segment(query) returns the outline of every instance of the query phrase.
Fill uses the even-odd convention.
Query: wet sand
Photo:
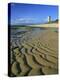
[[[14,40],[15,39],[11,39],[11,48],[10,46],[11,50],[11,76],[29,76],[38,75],[42,75],[57,74],[58,72],[58,28],[43,28],[46,29],[42,32],[39,32],[35,35],[34,33],[32,37],[32,32],[30,31],[29,33],[29,31],[25,33],[22,35],[23,37],[18,39],[18,38]]]

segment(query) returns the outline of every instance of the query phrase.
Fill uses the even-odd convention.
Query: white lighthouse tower
[[[51,16],[48,16],[48,22],[51,22]]]

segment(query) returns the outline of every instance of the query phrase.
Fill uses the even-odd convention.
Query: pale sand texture
[[[44,75],[53,74],[57,74],[58,72],[58,31],[57,33],[54,29],[53,31],[51,27],[51,30],[50,28],[46,28],[45,32],[41,33],[41,36],[40,34],[36,37],[32,37],[31,39],[27,39],[27,41],[21,42],[22,43],[18,42],[18,46],[16,41],[16,47],[13,48],[12,46],[11,49],[11,54],[13,54],[11,58],[11,66],[12,64],[11,69],[11,76],[25,76],[40,75]],[[13,46],[14,45],[12,41],[11,47],[12,45]],[[30,37],[28,33],[25,35],[28,35]]]
[[[58,23],[49,23],[51,24],[46,23],[48,24],[44,24],[34,25],[30,25],[28,26],[39,27],[58,27],[59,26]]]

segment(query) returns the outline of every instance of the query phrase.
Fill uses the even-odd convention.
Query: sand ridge
[[[11,43],[11,60],[12,58],[11,63],[11,76],[25,76],[40,75],[57,74],[58,72],[58,33],[49,29],[48,30],[44,30],[46,31],[40,35],[39,35],[36,37],[31,37],[31,34],[33,34],[28,32],[26,33],[25,33],[22,39],[22,42],[19,41],[21,40],[15,40],[15,43],[13,40]]]

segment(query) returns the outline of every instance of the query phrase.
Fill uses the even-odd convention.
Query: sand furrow
[[[45,61],[46,59],[49,63],[56,64],[57,63],[57,59],[55,59],[55,58],[48,55],[47,54],[41,55],[41,52],[37,52],[34,48],[32,51],[32,52],[38,54],[36,55],[40,55],[40,57],[42,57]]]
[[[55,67],[56,67],[54,63],[49,62],[45,59],[40,56],[38,56],[40,55],[35,52],[35,53],[28,52],[30,53],[27,53],[35,57],[35,60],[42,66]]]
[[[39,75],[44,75],[44,73],[39,69],[32,69],[28,74],[28,76],[32,76],[30,75],[34,76]]]
[[[50,52],[46,51],[47,50],[40,48],[42,47],[38,48],[35,44],[35,47],[32,42],[28,42],[30,43],[25,43],[28,45],[35,48],[36,50],[43,54],[46,54],[55,58],[57,58],[57,53],[56,55]]]
[[[57,74],[58,72],[58,70],[53,68],[45,67],[43,67],[42,70],[43,71],[45,75],[47,75],[52,74],[50,75],[54,74]]]
[[[34,61],[33,56],[28,54],[24,54],[26,58],[28,65],[32,68],[37,69],[35,68],[40,68],[42,66],[39,65]]]
[[[19,63],[17,63],[16,61],[12,64],[11,71],[14,75],[18,75],[19,74],[21,70],[20,71]]]
[[[52,29],[48,29],[47,31],[45,28],[45,31],[40,33],[41,32],[37,33],[39,32],[35,33],[35,31],[33,34],[33,30],[29,31],[27,31],[27,32],[23,34],[23,31],[21,36],[20,32],[15,35],[11,38],[11,44],[10,48],[11,52],[10,51],[11,55],[11,75],[14,76],[28,76],[37,75],[52,74],[57,74],[58,72],[58,43],[57,45],[58,41],[58,36],[57,38],[58,34],[57,36],[58,33],[53,31]]]
[[[53,65],[56,66],[54,65],[55,64],[57,63],[57,59],[51,56],[48,55],[48,54],[45,54],[43,55],[43,54],[41,54],[41,52],[37,52],[36,49],[33,49],[31,48],[32,47],[26,44],[23,44],[24,47],[27,48],[29,54],[29,53],[35,57],[37,57],[36,59],[38,59],[38,57],[37,56],[38,54],[40,54],[41,58],[43,57],[43,61],[45,61],[51,65]],[[36,53],[37,55],[34,54],[33,53]],[[37,61],[38,62],[39,60]],[[33,52],[33,53],[32,52]],[[41,63],[40,64],[41,64]],[[43,64],[43,63],[42,63]]]
[[[20,53],[18,48],[13,51],[15,52],[16,60],[19,64],[20,65],[21,72],[18,74],[18,77],[20,75],[22,76],[25,75],[27,73],[27,71],[29,71],[31,68],[27,65],[26,60],[24,60],[24,55],[22,54],[20,55]],[[17,53],[16,52],[17,51]],[[19,52],[19,53],[18,52]],[[18,53],[18,54],[17,54]]]

